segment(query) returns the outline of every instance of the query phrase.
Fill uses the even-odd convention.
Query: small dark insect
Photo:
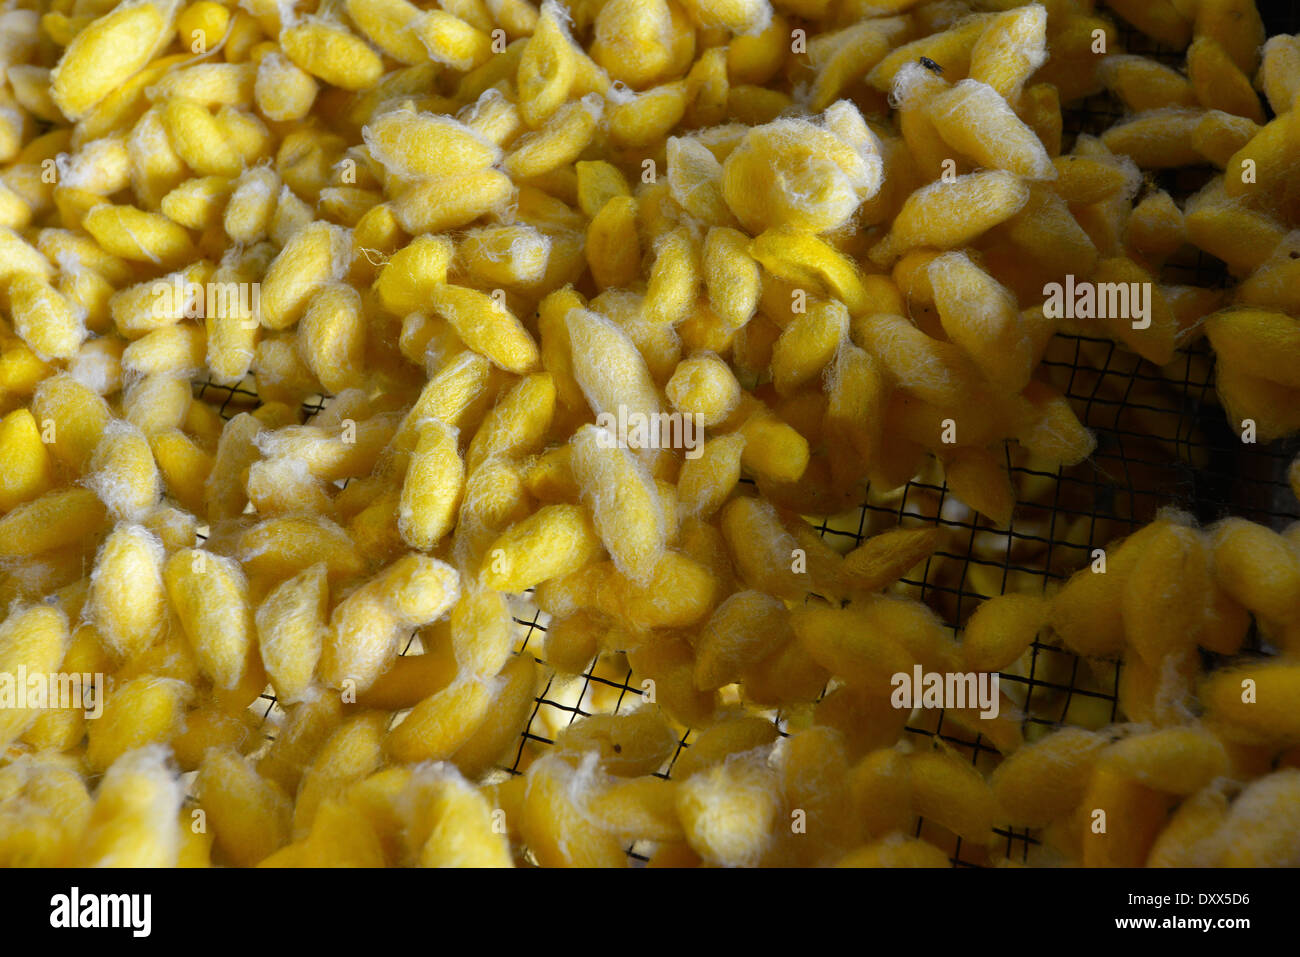
[[[942,75],[943,71],[943,67],[935,61],[928,57],[923,56],[918,59],[921,65],[932,72],[938,75]]]
[[[622,750],[621,745],[616,743],[613,747],[614,752],[620,754]]]
[[[1289,254],[1289,258],[1294,259],[1300,259],[1300,252],[1292,251]]]

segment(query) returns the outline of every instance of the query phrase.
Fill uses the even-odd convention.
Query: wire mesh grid
[[[1038,371],[1069,400],[1078,418],[1096,435],[1097,448],[1085,462],[1069,468],[1043,468],[1012,443],[1005,444],[1006,462],[1018,494],[1014,516],[1008,528],[998,529],[954,499],[935,461],[901,488],[879,493],[869,487],[861,506],[846,515],[815,520],[816,532],[842,554],[884,529],[931,525],[947,530],[946,544],[892,589],[926,602],[956,629],[984,599],[1009,591],[1043,591],[1089,562],[1093,552],[1149,522],[1162,507],[1180,508],[1205,523],[1232,513],[1279,529],[1300,518],[1300,507],[1286,480],[1286,468],[1300,449],[1300,441],[1246,444],[1226,420],[1215,394],[1212,356],[1203,342],[1178,350],[1174,362],[1160,369],[1105,338],[1059,333],[1049,345]],[[1015,703],[1026,741],[1066,723],[1098,727],[1118,719],[1119,661],[1088,661],[1039,639],[1013,669],[1001,674],[1003,692]],[[582,716],[640,706],[643,692],[624,656],[606,654],[594,659],[580,675],[562,675],[548,670],[522,734],[498,767],[498,774],[517,774],[554,743],[556,732]],[[959,724],[943,711],[921,710],[905,727],[905,735],[919,741],[936,736],[986,770],[999,753],[986,737]],[[1124,114],[1119,103],[1104,94],[1091,97],[1064,112],[1065,135],[1101,131]],[[548,618],[524,595],[516,600],[517,650],[544,665],[542,643]],[[1171,262],[1161,280],[1214,287],[1226,283],[1222,264],[1197,252]],[[227,418],[258,403],[255,385],[224,386],[196,382],[195,395]],[[914,832],[947,849],[954,867],[991,864],[991,854],[918,818]],[[1040,842],[1032,829],[997,829],[1007,859],[1027,863]],[[1173,171],[1148,180],[1180,199],[1198,188],[1213,171]],[[1183,55],[1154,45],[1117,19],[1123,49],[1180,65]],[[678,756],[691,745],[693,732],[685,730],[660,777],[670,777]],[[269,738],[278,705],[269,691],[260,699]],[[652,848],[634,843],[625,849],[633,863],[645,863]],[[791,714],[767,711],[782,736],[789,732]],[[328,398],[316,397],[302,407],[304,418],[322,410]],[[401,654],[417,653],[419,642],[413,634]],[[1300,10],[1282,11],[1295,22]],[[1270,34],[1288,26],[1270,23]]]

